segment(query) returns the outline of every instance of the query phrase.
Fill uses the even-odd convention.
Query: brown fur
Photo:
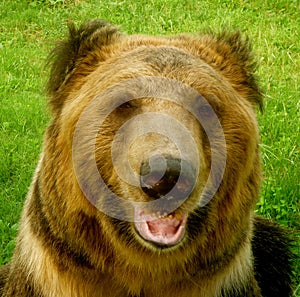
[[[243,40],[238,32],[195,36],[186,34],[172,37],[126,36],[120,33],[117,27],[102,21],[93,21],[77,29],[71,24],[69,39],[61,42],[52,55],[53,60],[48,88],[53,119],[45,134],[44,149],[31,186],[23,212],[20,230],[14,255],[9,268],[4,268],[0,273],[0,296],[5,297],[17,296],[68,297],[121,297],[171,297],[186,296],[209,297],[242,296],[263,297],[258,281],[253,252],[253,233],[266,223],[254,217],[253,209],[258,197],[261,179],[258,130],[253,109],[257,105],[262,108],[261,93],[254,76],[254,66],[248,41]],[[222,182],[214,198],[205,207],[197,208],[201,187],[209,173],[211,152],[205,134],[195,119],[179,105],[162,99],[159,103],[152,98],[134,101],[128,106],[122,106],[107,118],[97,139],[96,159],[99,170],[105,181],[114,191],[125,199],[140,201],[152,200],[140,190],[125,183],[116,175],[109,155],[113,136],[122,124],[141,109],[145,112],[162,112],[184,122],[196,141],[203,167],[199,175],[195,189],[189,198],[175,213],[189,213],[185,238],[177,246],[167,249],[149,244],[138,236],[131,223],[114,219],[97,210],[84,196],[78,185],[72,162],[72,141],[76,124],[83,110],[96,95],[119,82],[143,76],[174,79],[192,87],[208,100],[220,118],[226,141],[226,167]],[[129,154],[134,170],[138,171],[141,161],[156,149],[162,151],[168,146],[168,152],[174,152],[171,142],[157,147],[145,137],[130,148]],[[289,281],[280,296],[289,296]],[[90,115],[91,121],[97,121],[97,110]],[[255,249],[258,257],[262,248]],[[265,236],[273,232],[271,227]],[[264,278],[273,278],[265,273]],[[259,234],[255,240],[260,241]]]

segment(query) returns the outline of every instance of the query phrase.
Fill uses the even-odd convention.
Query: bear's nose
[[[165,196],[168,198],[183,199],[187,198],[193,190],[195,183],[196,171],[190,162],[188,161],[170,157],[154,156],[148,161],[142,163],[140,170],[140,182],[142,190],[149,196],[155,199]]]

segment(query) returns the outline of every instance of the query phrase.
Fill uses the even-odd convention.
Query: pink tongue
[[[154,242],[154,243],[162,245],[174,245],[180,242],[184,235],[185,230],[186,216],[183,216],[180,220],[175,217],[171,219],[169,218],[163,218],[159,219],[157,218],[153,219],[150,215],[146,215],[143,211],[136,211],[135,218],[135,227],[141,237],[148,241]]]
[[[170,237],[175,236],[176,233],[180,224],[180,221],[176,219],[177,218],[170,220],[172,219],[166,218],[168,219],[159,219],[147,222],[149,230],[154,236],[159,236],[161,235],[166,237]]]

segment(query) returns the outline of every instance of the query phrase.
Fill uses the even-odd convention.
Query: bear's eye
[[[198,105],[197,112],[197,113],[200,118],[208,118],[212,117],[215,113],[214,109],[213,108],[208,102],[204,102],[206,103],[201,103],[199,107]]]
[[[219,115],[221,106],[219,101],[215,96],[211,95],[205,98],[202,96],[198,96],[195,104],[196,104],[195,108],[196,108],[197,115],[199,118],[200,119],[207,119],[207,120]]]
[[[133,107],[133,104],[129,101],[123,103],[118,107],[121,109],[129,109]]]
[[[135,101],[134,103],[134,100],[130,100],[128,101],[124,100],[124,102],[121,102],[116,109],[116,112],[121,116],[127,116],[133,112],[137,109],[137,105]]]

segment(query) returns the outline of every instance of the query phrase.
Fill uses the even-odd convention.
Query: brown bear
[[[258,130],[255,115],[256,106],[262,108],[262,95],[254,75],[255,68],[249,43],[239,32],[215,34],[210,32],[198,36],[186,34],[171,37],[127,36],[112,24],[97,20],[83,25],[78,29],[70,24],[68,38],[57,45],[51,56],[52,65],[48,87],[52,112],[52,120],[45,134],[44,146],[23,211],[19,233],[12,261],[0,269],[0,296],[5,297],[184,297],[283,297],[291,295],[291,258],[289,237],[278,225],[255,215],[253,210],[258,199],[261,179]]]

